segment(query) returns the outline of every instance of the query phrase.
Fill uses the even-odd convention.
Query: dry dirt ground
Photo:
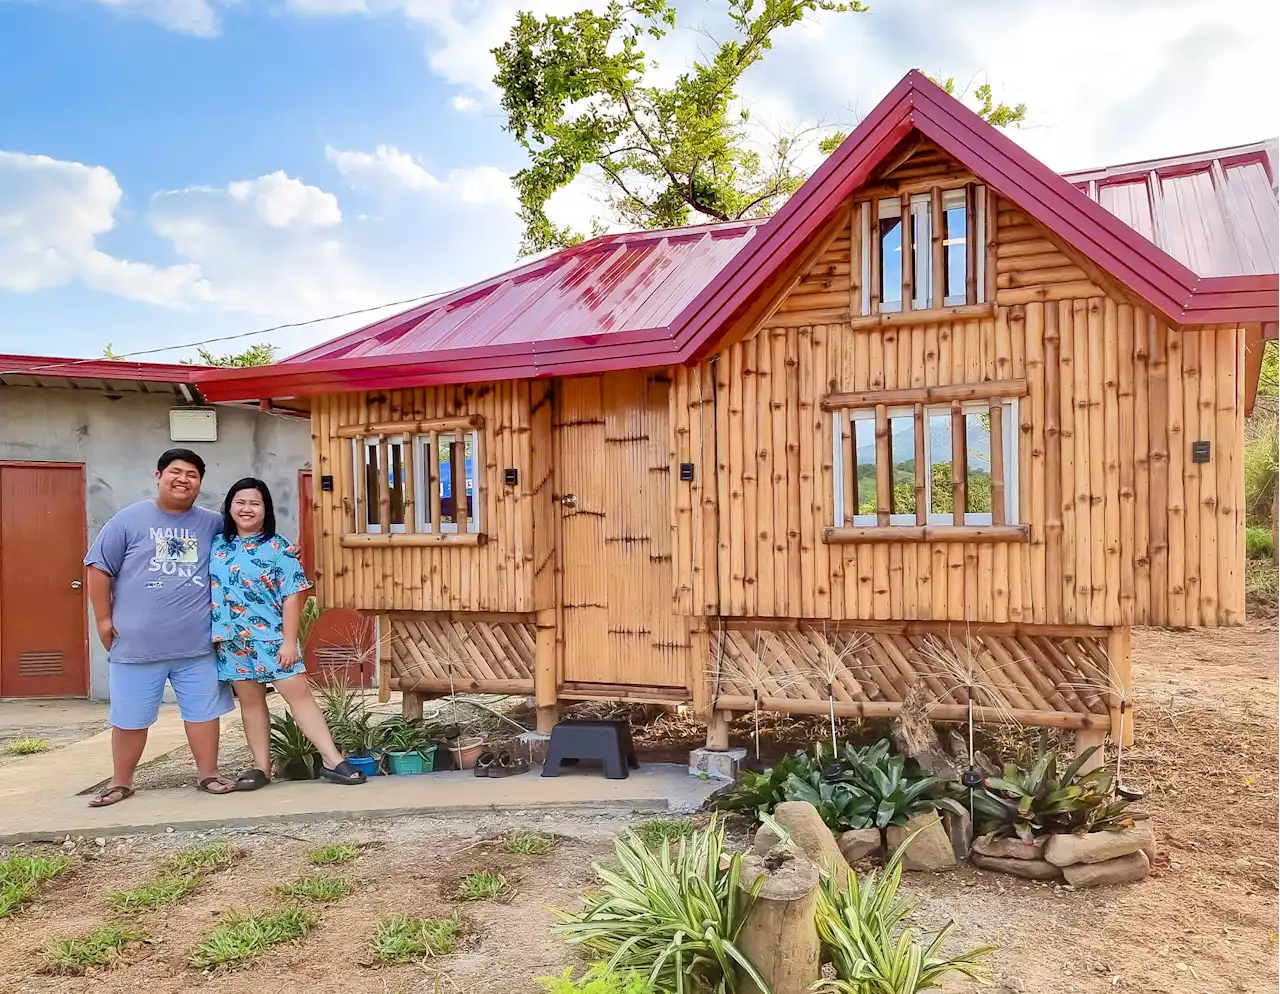
[[[305,990],[312,994],[388,994],[392,992],[514,994],[539,990],[535,978],[560,971],[575,958],[550,932],[550,906],[567,906],[592,882],[590,861],[609,858],[611,840],[626,824],[614,818],[561,815],[528,826],[565,836],[547,858],[507,856],[482,839],[513,824],[496,813],[477,825],[412,819],[385,824],[280,826],[251,833],[138,837],[79,846],[76,869],[14,918],[0,920],[0,993],[134,994],[196,991],[223,994]],[[910,875],[906,885],[923,903],[918,917],[926,926],[955,918],[958,944],[994,943],[992,991],[1002,994],[1089,994],[1119,991],[1146,994],[1216,994],[1277,991],[1277,627],[1273,618],[1240,629],[1194,633],[1145,632],[1136,636],[1135,674],[1141,703],[1136,746],[1125,755],[1125,779],[1146,789],[1161,848],[1150,879],[1136,886],[1077,892],[966,870],[939,876]],[[229,907],[265,907],[273,901],[265,889],[304,870],[304,852],[313,841],[349,840],[373,843],[350,872],[359,885],[350,897],[320,909],[321,924],[303,944],[277,949],[244,969],[200,973],[186,965],[191,948]],[[131,953],[127,963],[89,978],[53,978],[37,973],[45,942],[93,930],[109,918],[106,893],[143,882],[165,856],[180,848],[225,836],[243,853],[239,861],[175,907],[138,918],[153,941]],[[509,902],[461,904],[470,932],[457,953],[418,965],[378,969],[363,965],[376,919],[393,911],[443,916],[459,906],[451,891],[458,877],[476,868],[498,868],[516,883]],[[947,986],[954,992],[980,989],[963,982]]]

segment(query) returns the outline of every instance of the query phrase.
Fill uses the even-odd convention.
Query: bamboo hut
[[[598,237],[371,325],[270,367],[200,373],[207,397],[310,404],[314,448],[316,567],[321,602],[381,618],[387,681],[414,710],[425,696],[465,690],[534,695],[543,729],[563,702],[588,699],[691,703],[707,717],[709,745],[724,744],[729,714],[754,707],[823,714],[894,716],[909,688],[921,682],[938,719],[983,718],[1074,729],[1083,743],[1130,736],[1130,628],[1239,625],[1244,615],[1242,433],[1264,339],[1277,322],[1275,143],[1061,177],[912,71],[772,219]]]

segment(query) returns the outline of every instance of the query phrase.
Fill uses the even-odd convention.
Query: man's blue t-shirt
[[[102,528],[85,558],[85,565],[96,567],[112,577],[112,619],[118,635],[110,649],[112,663],[141,663],[194,658],[211,654],[211,598],[207,579],[212,541],[222,530],[222,516],[217,512],[194,506],[186,512],[173,514],[162,511],[152,499],[132,503],[115,514]]]

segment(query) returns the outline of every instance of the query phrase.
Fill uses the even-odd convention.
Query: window
[[[890,313],[903,310],[904,292],[909,289],[910,309],[919,310],[984,302],[985,253],[978,250],[985,242],[984,187],[969,187],[882,199],[854,206],[862,215],[855,229],[860,232],[861,314]],[[971,240],[969,230],[971,203],[976,232]],[[904,228],[904,204],[909,216]],[[969,269],[974,269],[974,280],[969,279]]]
[[[1000,396],[969,401],[931,402],[971,391],[967,388],[941,387],[919,390],[920,402],[903,407],[868,406],[840,407],[840,395],[824,398],[824,407],[833,408],[834,524],[836,528],[963,525],[968,526],[1011,525],[1017,523],[1017,396]],[[1022,381],[1011,381],[997,389],[1003,394],[1026,393]]]
[[[352,502],[355,531],[363,535],[404,534],[406,542],[412,534],[444,540],[459,533],[483,536],[478,471],[481,461],[481,430],[474,426],[478,418],[382,426],[408,429],[397,433],[353,435],[353,429],[339,429],[352,438],[353,474]],[[380,426],[366,426],[364,433]],[[415,430],[429,427],[441,430]]]

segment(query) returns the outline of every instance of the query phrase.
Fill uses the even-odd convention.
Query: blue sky
[[[521,151],[501,130],[488,49],[501,42],[518,9],[568,12],[588,0],[0,0],[0,319],[0,351],[95,356],[109,340],[117,352],[157,348],[445,290],[513,265],[520,235],[508,178],[524,161]],[[1002,96],[1030,104],[1031,121],[1013,136],[1057,169],[1090,166],[1258,140],[1276,134],[1272,75],[1277,53],[1275,4],[1253,1],[1150,0],[1057,2],[873,0],[871,14],[824,17],[780,36],[775,50],[748,78],[742,91],[762,129],[818,119],[847,124],[869,109],[908,68],[991,81]],[[678,72],[707,42],[691,28],[722,29],[725,0],[683,0],[681,31],[655,51],[665,76]],[[583,225],[595,211],[592,179],[585,176],[553,204],[556,219]],[[351,319],[265,337],[292,351],[361,323]],[[176,350],[154,358],[174,360],[190,353]]]

